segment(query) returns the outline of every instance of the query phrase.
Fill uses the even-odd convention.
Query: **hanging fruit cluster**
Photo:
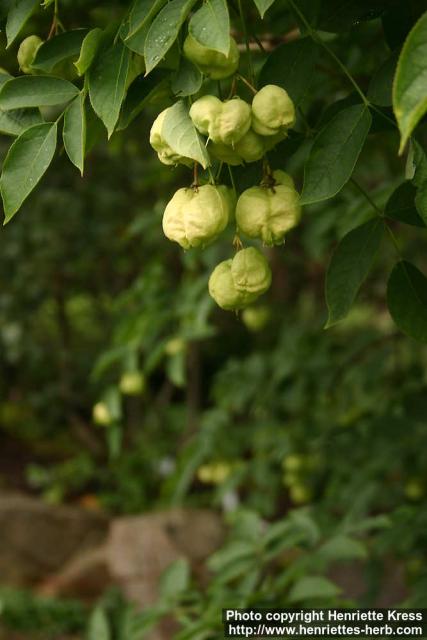
[[[283,243],[285,234],[299,223],[301,213],[299,195],[290,176],[282,171],[271,171],[265,154],[287,136],[287,131],[295,124],[295,109],[292,100],[283,88],[270,84],[256,91],[251,105],[235,94],[236,81],[233,81],[232,95],[225,101],[214,95],[203,95],[191,104],[189,115],[193,126],[201,136],[210,158],[219,163],[220,173],[223,163],[231,167],[263,160],[263,177],[260,184],[247,189],[238,195],[233,187],[216,183],[211,173],[209,184],[200,184],[197,167],[193,160],[180,154],[171,136],[166,136],[164,129],[171,107],[161,112],[153,123],[150,134],[150,142],[161,162],[167,165],[183,164],[189,167],[194,166],[194,180],[191,186],[179,189],[166,206],[163,218],[163,230],[167,238],[177,243],[185,250],[195,247],[204,247],[215,241],[231,222],[236,224],[236,234],[241,233],[253,240],[261,240],[263,245],[270,246]],[[209,278],[209,293],[219,306],[226,310],[240,310],[251,304],[268,289],[271,283],[271,270],[263,253],[255,247],[242,248],[241,240],[237,234],[235,244],[238,250],[235,256],[218,264]],[[185,57],[211,79],[220,80],[236,74],[239,64],[239,51],[235,40],[231,37],[228,55],[206,48],[189,33],[184,43],[183,50]]]

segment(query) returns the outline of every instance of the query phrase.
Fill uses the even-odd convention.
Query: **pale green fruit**
[[[295,108],[291,99],[285,90],[278,86],[274,85],[265,85],[254,97],[252,104],[252,126],[255,132],[264,136],[272,136],[291,127],[295,122]]]
[[[182,338],[177,337],[172,339],[168,340],[165,346],[165,353],[169,356],[174,356],[184,351],[186,344]]]
[[[39,36],[35,35],[31,35],[26,38],[22,41],[18,50],[17,57],[18,63],[20,68],[22,72],[28,74],[32,73],[32,64],[34,61],[37,52],[39,48],[43,43],[43,41]]]
[[[270,287],[271,281],[271,271],[268,263],[264,255],[257,249],[253,247],[249,247],[238,252],[234,257],[231,268],[233,280],[237,290],[255,294],[257,297],[265,292]]]
[[[228,77],[236,72],[239,64],[239,51],[234,38],[230,37],[230,49],[227,56],[220,52],[208,48],[201,44],[189,33],[185,41],[183,49],[185,57],[198,67],[203,73],[213,79],[222,79]]]
[[[154,121],[150,131],[150,143],[154,150],[157,152],[159,160],[164,164],[169,165],[183,164],[189,166],[193,164],[192,160],[181,155],[175,152],[165,140],[162,134],[162,129],[168,108],[161,112]]]
[[[290,497],[295,504],[306,504],[312,500],[313,496],[311,489],[305,485],[300,484],[296,484],[291,486],[289,490]]]
[[[232,166],[237,166],[242,164],[243,160],[241,156],[230,146],[226,145],[222,143],[209,143],[208,149],[212,156],[216,159],[220,161],[228,164]]]
[[[106,403],[102,402],[99,402],[94,405],[92,413],[93,420],[97,425],[102,426],[109,426],[113,421],[113,417]]]
[[[251,128],[235,145],[234,149],[243,159],[245,162],[250,163],[260,160],[264,156],[265,150],[264,139],[256,133]]]
[[[189,114],[195,126],[199,132],[206,136],[215,143],[220,143],[233,146],[245,135],[250,128],[251,124],[251,108],[246,102],[238,98],[234,98],[222,103],[216,96],[208,95],[199,99],[191,106]]]
[[[248,330],[252,332],[256,332],[261,331],[265,327],[268,322],[270,318],[270,308],[263,306],[256,306],[254,307],[249,307],[243,311],[242,315],[242,319],[244,323]]]
[[[233,280],[231,268],[233,260],[230,259],[219,263],[212,273],[209,280],[209,292],[211,296],[220,307],[225,310],[237,310],[243,308],[252,302],[257,297],[252,294],[243,291],[238,291]]]
[[[411,500],[415,501],[419,500],[423,498],[425,494],[425,490],[421,482],[417,479],[411,479],[406,483],[404,488],[406,497]]]
[[[163,218],[163,231],[169,239],[178,243],[185,249],[192,247],[204,246],[214,241],[227,225],[231,214],[231,200],[228,196],[227,187],[217,187],[210,185],[205,185],[197,188],[182,188],[177,191],[166,207]]]
[[[277,175],[277,182],[273,187],[260,186],[251,187],[243,192],[239,197],[236,208],[236,220],[239,230],[251,238],[259,238],[267,245],[281,244],[286,233],[298,224],[301,216],[301,209],[299,201],[299,195],[293,186],[292,179],[282,172],[274,172],[274,179]]]
[[[140,395],[144,391],[145,387],[145,377],[141,372],[137,371],[131,371],[123,374],[120,380],[119,387],[121,392],[125,395]]]
[[[236,310],[244,308],[253,302],[268,289],[271,283],[271,271],[267,261],[262,253],[255,248],[249,247],[238,252],[234,258],[221,262],[212,273],[209,280],[209,293],[220,307],[226,310]]]
[[[284,129],[273,135],[263,136],[264,147],[265,151],[270,151],[278,144],[287,138],[287,133]]]
[[[284,458],[282,465],[284,469],[290,472],[296,472],[301,470],[304,464],[304,458],[300,455],[294,454],[290,454]]]

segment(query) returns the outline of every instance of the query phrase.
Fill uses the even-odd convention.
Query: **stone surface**
[[[107,548],[107,561],[113,580],[121,586],[126,596],[142,607],[153,603],[157,599],[159,578],[164,570],[175,560],[181,556],[189,559],[196,575],[203,580],[203,561],[219,547],[224,537],[224,529],[220,516],[209,510],[174,509],[169,511],[153,513],[142,516],[119,518],[112,522]]]
[[[60,571],[74,555],[100,545],[106,538],[109,523],[107,518],[101,514],[80,508],[65,506],[51,506],[39,500],[18,494],[0,493],[0,584],[11,586],[31,586],[47,576]]]

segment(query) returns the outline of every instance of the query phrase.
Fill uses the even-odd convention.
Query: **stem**
[[[354,185],[370,204],[377,214],[383,219],[385,226],[393,245],[396,253],[401,261],[403,257],[399,244],[395,235],[389,224],[385,218],[385,214],[375,203],[368,193],[364,190],[362,186],[357,183],[352,177],[350,180],[353,185]]]
[[[257,92],[257,91],[253,85],[245,78],[242,75],[238,74],[237,76],[239,80],[241,80],[255,95]]]
[[[218,181],[220,177],[224,163],[222,160],[219,165],[219,170],[218,168],[217,174],[215,180],[216,181]]]
[[[237,192],[235,184],[234,178],[231,167],[230,165],[227,165],[233,190],[236,198],[237,198]]]
[[[253,66],[252,61],[252,57],[250,49],[250,43],[246,24],[243,12],[242,4],[242,0],[238,0],[238,4],[239,12],[240,17],[245,40],[248,62],[249,70],[251,79],[254,83],[255,78]]]
[[[380,217],[384,218],[384,212],[379,208],[371,197],[363,188],[354,178],[350,178],[351,183],[352,183],[365,198],[373,208]]]
[[[197,190],[198,186],[199,186],[198,179],[198,168],[199,166],[197,162],[195,162],[193,168],[193,182],[191,186]]]
[[[213,185],[215,185],[216,181],[211,169],[210,166],[207,167],[210,178],[210,183]]]

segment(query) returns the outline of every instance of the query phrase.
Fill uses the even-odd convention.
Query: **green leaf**
[[[345,318],[351,307],[361,285],[368,274],[378,250],[384,231],[384,226],[380,218],[375,218],[348,232],[340,242],[336,248],[329,266],[326,278],[326,300],[329,312],[326,329]]]
[[[400,55],[393,87],[393,107],[401,135],[401,139],[399,153],[402,153],[407,141],[420,120],[427,111],[427,11],[414,26],[406,40]]]
[[[272,6],[275,1],[276,0],[254,0],[256,6],[260,14],[261,18],[264,18],[264,16],[267,10]]]
[[[44,121],[39,110],[37,109],[21,109],[6,111],[0,110],[0,133],[8,135],[18,136],[25,130]],[[0,73],[0,86],[1,86],[13,77],[8,74]]]
[[[427,226],[427,182],[425,182],[417,188],[417,192],[415,198],[415,202],[416,210],[423,221]]]
[[[227,3],[223,0],[205,0],[200,9],[194,13],[189,24],[189,32],[200,44],[224,54],[228,55],[230,48],[230,21]]]
[[[285,89],[296,104],[299,104],[309,89],[313,75],[315,62],[318,54],[318,48],[311,38],[303,38],[298,40],[280,45],[270,54],[261,70],[260,74],[259,83],[260,87],[269,84],[276,84]]]
[[[118,121],[120,111],[126,92],[126,82],[130,63],[131,51],[121,42],[117,42],[113,47],[108,50],[100,57],[95,65],[90,69],[89,78],[89,91],[91,103],[95,112],[103,122],[107,129],[109,139],[110,138]]]
[[[35,9],[39,4],[39,0],[13,0],[11,8],[9,9],[6,26],[7,46],[8,48],[14,41]]]
[[[373,104],[386,107],[392,105],[392,89],[393,79],[397,64],[398,52],[393,52],[387,59],[386,61],[382,63],[373,76],[368,87],[367,97]]]
[[[397,327],[404,333],[418,341],[427,343],[427,279],[415,266],[408,262],[402,260],[395,265],[388,282],[387,293],[387,302],[390,313]]]
[[[179,97],[183,97],[192,95],[198,92],[202,84],[203,78],[202,74],[199,69],[188,60],[186,58],[182,57],[180,61],[180,66],[178,71],[172,76],[171,88],[174,94]]]
[[[5,225],[19,209],[25,200],[38,183],[51,163],[56,149],[57,129],[56,123],[42,123],[34,126],[22,133],[14,142],[10,148],[3,165],[3,169],[0,181],[0,186],[5,215]]]
[[[179,558],[170,565],[162,575],[160,580],[159,589],[161,597],[167,600],[175,600],[188,588],[190,580],[190,568],[188,560],[184,558]]]
[[[307,600],[320,599],[322,600],[336,597],[341,594],[341,589],[330,580],[322,576],[306,576],[298,580],[293,586],[289,595],[289,602],[293,603],[298,602],[302,602]]]
[[[148,77],[143,77],[139,76],[132,84],[129,89],[124,103],[122,109],[118,125],[116,130],[122,130],[128,127],[131,122],[141,113],[144,108],[151,100],[155,98],[156,94],[163,93],[167,85],[166,79],[169,74],[163,70],[157,69]]]
[[[86,127],[85,100],[83,94],[79,94],[70,104],[65,112],[64,119],[63,136],[64,146],[67,154],[70,160],[80,171],[82,176],[84,171],[84,162],[86,142]]]
[[[410,181],[406,181],[398,186],[388,200],[385,207],[385,216],[403,223],[415,226],[422,227],[426,226],[417,211],[415,204],[415,199],[417,190]]]
[[[27,129],[44,121],[39,110],[35,109],[18,109],[16,110],[4,111],[0,109],[0,133],[8,135],[18,136]]]
[[[339,33],[345,30],[350,30],[361,22],[372,20],[380,16],[390,5],[390,0],[323,0],[321,4],[321,9],[318,26],[321,30]]]
[[[0,90],[0,108],[4,110],[16,109],[29,107],[52,106],[68,102],[76,96],[78,92],[77,86],[61,78],[41,76],[21,76],[10,80],[3,85]]]
[[[350,178],[369,131],[372,120],[370,113],[366,106],[359,104],[344,109],[334,116],[321,130],[316,137],[307,162],[305,166],[304,179],[304,185],[301,200],[301,204],[308,204],[325,200],[332,197],[338,193]]]
[[[31,67],[49,73],[53,71],[57,64],[79,54],[83,41],[88,32],[87,29],[78,29],[59,34],[42,44],[37,51],[35,59]]]
[[[150,23],[153,18],[167,2],[167,0],[136,0],[129,14],[126,25],[126,28],[123,34],[126,41],[132,40],[137,34],[139,32]]]
[[[182,25],[196,0],[170,0],[163,8],[153,21],[148,31],[145,41],[144,50],[144,54],[146,65],[146,75],[159,64],[175,41]]]
[[[89,619],[87,640],[112,640],[112,636],[110,631],[110,627],[107,616],[104,610],[101,606],[97,606],[94,610]]]
[[[126,45],[133,51],[143,56],[146,37],[152,21],[159,11],[165,5],[167,0],[136,0],[136,1],[122,30],[122,36]]]
[[[82,76],[90,67],[94,60],[104,36],[103,30],[99,28],[94,28],[85,36],[81,45],[79,57],[77,61],[74,64],[78,72],[78,76]]]
[[[367,556],[367,550],[364,544],[359,541],[344,535],[338,535],[331,538],[320,547],[317,553],[322,559],[329,562],[334,561],[347,561],[357,559],[365,559]]]
[[[167,144],[169,144],[176,153],[194,160],[198,162],[205,168],[210,164],[209,157],[202,139],[195,128],[190,118],[186,107],[184,101],[180,100],[169,108],[164,119],[162,130],[162,134]]]

